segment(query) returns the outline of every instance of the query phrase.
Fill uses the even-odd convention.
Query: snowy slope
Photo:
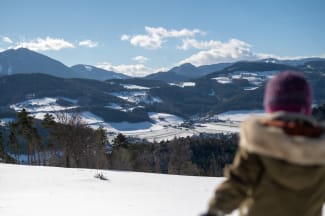
[[[181,176],[143,173],[114,171],[103,171],[104,175],[110,180],[104,181],[94,178],[97,171],[88,169],[74,169],[47,167],[27,166],[0,164],[0,216],[23,216],[27,215],[40,216],[76,215],[81,216],[98,215],[121,216],[135,215],[148,216],[164,216],[197,215],[205,210],[208,200],[212,195],[215,187],[221,180],[220,178]]]
[[[68,107],[60,106],[57,102],[58,99],[62,99],[69,102],[73,104],[77,104],[77,100],[73,100],[73,99],[62,97],[53,98],[47,97],[43,97],[45,98],[32,99],[11,105],[10,108],[14,109],[16,111],[21,111],[24,107],[27,112],[33,113],[31,114],[38,113],[43,112],[43,113],[56,111],[60,111],[72,109],[78,107],[76,106],[70,106]]]
[[[219,120],[235,122],[241,122],[243,121],[250,116],[254,115],[255,116],[260,116],[265,115],[265,114],[264,110],[237,110],[235,111],[230,111],[222,113],[216,116]]]
[[[234,71],[230,73],[227,74],[227,76],[223,75],[218,76],[210,79],[216,80],[218,83],[223,84],[227,84],[232,83],[234,79],[245,79],[249,82],[250,86],[244,88],[244,90],[248,90],[255,89],[260,86],[266,81],[271,78],[279,72],[279,71],[274,70],[272,71],[261,71],[257,72],[239,71]]]
[[[101,171],[108,179],[108,181],[103,181],[93,177],[99,171],[87,169],[75,169],[48,167],[29,166],[0,164],[0,216],[24,216],[28,215],[39,216],[77,215],[78,216],[100,215],[119,216],[133,216],[137,215],[146,216],[196,216],[205,211],[208,201],[211,197],[217,185],[221,183],[224,178],[183,176],[132,172],[110,171]],[[237,211],[230,216],[238,216]],[[325,215],[325,209],[322,214]]]

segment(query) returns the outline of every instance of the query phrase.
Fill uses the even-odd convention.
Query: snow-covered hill
[[[39,216],[77,215],[78,216],[100,215],[119,216],[133,216],[137,215],[146,216],[196,216],[205,211],[208,201],[211,197],[217,185],[223,181],[223,178],[168,175],[147,173],[97,170],[31,166],[13,165],[0,163],[0,216],[24,216],[28,215]],[[93,177],[98,173],[102,173],[109,179],[105,181]],[[237,211],[230,216],[238,216]],[[324,209],[322,214],[325,215]]]
[[[47,167],[28,166],[0,164],[0,216],[24,216],[28,215],[39,216],[77,215],[78,216],[100,215],[119,216],[132,216],[136,215],[147,216],[164,216],[197,215],[205,210],[209,199],[212,195],[215,187],[221,180],[220,178],[202,177],[183,176],[143,173],[114,171],[100,171],[108,178],[108,182],[93,177],[99,171],[87,169],[74,169]]]
[[[249,86],[245,87],[244,90],[253,90],[259,87],[260,86],[279,72],[280,71],[274,70],[269,71],[250,72],[244,71],[236,71],[228,73],[227,76],[222,75],[212,78],[214,80],[221,84],[226,84],[233,83],[233,80],[240,79],[247,80],[249,84]]]
[[[81,216],[98,215],[121,216],[132,216],[136,215],[147,216],[178,216],[183,215],[196,216],[205,211],[209,200],[213,194],[216,186],[222,182],[224,178],[206,177],[183,176],[132,172],[110,171],[48,167],[28,166],[4,164],[0,164],[0,216],[23,216],[27,215],[40,216],[76,215]],[[97,173],[101,173],[109,179],[105,181],[94,177]],[[238,216],[237,212],[233,212],[230,216]],[[322,214],[325,215],[325,209]]]

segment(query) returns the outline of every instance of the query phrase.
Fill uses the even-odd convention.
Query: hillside
[[[127,79],[131,77],[118,73],[111,71],[109,71],[99,68],[89,65],[78,64],[80,65],[75,65],[69,68],[71,69],[78,74],[78,78],[85,78],[85,79],[89,78],[97,80],[102,80],[102,81],[110,79]]]
[[[1,202],[0,214],[6,216],[13,216],[31,214],[35,216],[43,216],[45,212],[47,216],[68,215],[75,215],[82,216],[106,214],[112,216],[129,216],[133,215],[152,216],[174,216],[185,215],[196,216],[205,211],[209,200],[218,184],[222,182],[223,178],[182,176],[131,172],[93,170],[87,169],[74,169],[47,167],[12,165],[0,163],[1,182],[0,187],[0,204]],[[97,173],[102,173],[109,179],[105,181],[94,178]],[[238,216],[237,211],[229,216]],[[323,209],[323,215],[325,215],[325,209]]]
[[[4,164],[0,164],[0,171],[1,175],[0,182],[0,214],[4,216],[31,215],[38,216],[76,215],[80,216],[99,215],[104,214],[112,216],[129,216],[133,215],[152,216],[168,216],[191,215],[195,216],[205,211],[209,199],[212,195],[215,187],[220,182],[221,178],[182,176],[170,175],[100,170],[56,168],[52,167],[24,166]],[[94,178],[94,175],[99,172],[103,173],[109,179],[105,181]]]

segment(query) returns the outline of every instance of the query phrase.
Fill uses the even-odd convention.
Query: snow
[[[260,71],[256,72],[240,71],[235,71],[227,74],[227,76],[220,76],[213,78],[212,79],[217,81],[218,83],[225,84],[232,83],[234,79],[247,79],[250,84],[255,86],[259,86],[267,80],[275,76],[279,71],[273,70],[271,71]]]
[[[199,133],[209,133],[213,134],[218,133],[238,133],[239,131],[239,124],[235,124],[219,123],[205,123],[201,124],[201,127],[196,127],[196,131]]]
[[[118,97],[129,102],[138,104],[142,102],[148,104],[157,103],[161,103],[162,101],[160,98],[156,97],[152,97],[148,95],[146,91],[142,90],[137,90],[139,91],[131,91],[119,92],[111,93],[111,95]]]
[[[255,116],[260,116],[265,115],[265,114],[264,110],[237,110],[235,111],[230,111],[216,115],[214,118],[218,118],[220,120],[225,121],[236,122],[240,122],[244,121],[247,117],[254,115]]]
[[[214,78],[211,78],[217,81],[218,83],[223,84],[227,84],[232,83],[232,80],[228,77],[218,77]]]
[[[15,121],[14,120],[13,118],[1,118],[0,121],[0,125],[3,126],[10,123],[11,122]]]
[[[91,66],[87,65],[83,65],[86,70],[90,71],[94,70],[93,69]]]
[[[244,90],[249,91],[258,89],[260,87],[245,87]]]
[[[216,177],[203,177],[157,174],[149,173],[83,169],[14,165],[0,163],[0,216],[22,216],[26,215],[41,216],[75,215],[82,216],[96,215],[127,216],[137,215],[146,216],[178,216],[183,215],[196,216],[206,211],[209,200],[213,195],[214,189],[225,179]],[[98,173],[102,173],[109,180],[105,181],[93,177]],[[230,216],[239,216],[238,211],[234,211]],[[325,215],[325,209],[323,209],[323,215]]]
[[[99,171],[88,169],[62,168],[0,164],[0,215],[5,216],[21,216],[26,215],[41,216],[76,215],[80,216],[99,215],[122,216],[134,215],[149,216],[161,216],[198,215],[206,210],[208,204],[208,200],[211,198],[216,187],[223,179],[212,177],[204,177],[184,176],[157,174],[134,172],[110,171],[100,171],[104,176],[108,178],[108,182],[93,177]]]
[[[181,87],[184,87],[182,88],[187,87],[195,87],[196,83],[194,82],[183,82],[181,85]]]
[[[75,100],[63,97],[53,98],[47,97],[43,97],[45,98],[33,99],[27,100],[22,102],[11,105],[10,108],[14,109],[16,111],[20,111],[25,108],[26,111],[32,113],[49,112],[67,110],[72,109],[77,107],[78,106],[74,106],[66,107],[58,105],[56,101],[59,98],[67,100],[73,103],[77,103],[77,100]]]
[[[127,136],[135,137],[152,141],[172,140],[176,137],[182,137],[191,136],[194,134],[199,134],[198,132],[184,128],[178,126],[183,123],[184,119],[175,115],[165,113],[161,113],[149,112],[148,114],[151,121],[135,122],[137,123],[127,122],[106,122],[101,118],[95,115],[90,112],[81,112],[81,120],[95,129],[101,126],[107,131],[109,140],[113,139],[117,133],[122,133]]]
[[[58,98],[58,99],[62,99],[69,102],[73,104],[77,104],[78,102],[78,100],[65,97],[61,97],[63,96],[59,97]]]
[[[181,88],[188,87],[195,87],[196,85],[196,83],[194,82],[182,82],[178,83],[168,83],[169,85],[181,87]]]
[[[259,110],[253,110],[249,111],[245,110],[238,110],[219,114],[206,119],[189,127],[182,124],[185,120],[178,116],[170,114],[150,112],[148,114],[151,121],[146,121],[133,123],[129,122],[106,122],[99,116],[87,111],[80,113],[81,121],[95,129],[101,126],[107,131],[108,137],[110,139],[114,139],[117,133],[122,133],[127,136],[136,137],[142,139],[146,139],[149,141],[162,141],[171,140],[175,138],[197,135],[204,133],[214,134],[219,133],[239,133],[239,123],[252,114],[263,115],[265,111]],[[57,122],[57,118],[55,112],[74,108],[77,106],[64,107],[57,104],[57,98],[47,98],[33,99],[12,105],[11,107],[17,111],[21,110],[24,108],[33,115],[36,119],[44,119],[45,114],[50,112],[54,113],[54,117]],[[159,99],[155,98],[146,98],[146,92],[135,90],[133,94],[129,93],[120,95],[122,97],[130,96],[132,98],[134,95],[139,96],[144,96],[140,101],[154,102],[155,101],[159,102]],[[111,103],[107,107],[124,111],[129,111],[138,106],[126,109],[117,104]],[[70,103],[77,104],[77,100],[61,97],[57,97],[72,102]],[[5,124],[2,120],[0,124]]]
[[[133,89],[146,90],[150,89],[150,88],[142,86],[137,85],[125,84],[122,86],[127,89]]]
[[[129,122],[115,123],[110,123],[113,127],[121,131],[131,134],[145,132],[145,133],[159,130],[163,130],[168,126],[176,126],[182,123],[183,123],[184,120],[180,117],[170,114],[165,113],[161,113],[149,112],[148,114],[150,119],[154,122],[150,122],[130,123]]]
[[[94,114],[88,111],[87,111],[80,113],[82,121],[88,125],[96,124],[100,123],[104,123],[104,121],[101,117],[97,116]]]
[[[110,104],[104,107],[109,108],[117,110],[121,110],[124,108],[119,105],[114,103],[110,103]]]

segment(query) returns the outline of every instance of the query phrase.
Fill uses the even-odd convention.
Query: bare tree
[[[107,159],[105,155],[105,146],[103,146],[104,140],[105,131],[101,131],[99,132],[93,129],[88,126],[83,122],[79,113],[59,112],[61,113],[56,113],[55,117],[57,121],[55,124],[51,123],[51,124],[47,126],[51,135],[53,144],[55,149],[56,149],[55,160],[58,164],[67,167],[76,167],[99,168],[104,168],[107,164]]]

